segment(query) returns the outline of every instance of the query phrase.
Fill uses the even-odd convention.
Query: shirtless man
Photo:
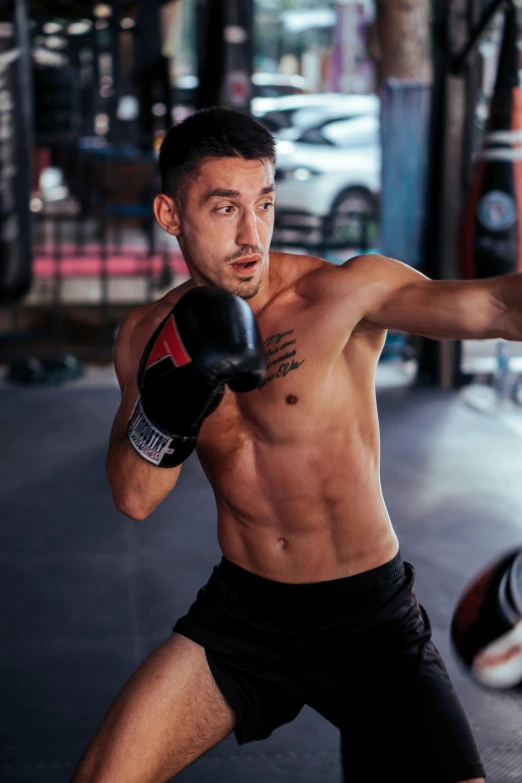
[[[382,497],[379,473],[379,436],[374,385],[375,370],[388,328],[441,339],[501,337],[522,340],[522,275],[474,282],[434,282],[400,262],[376,255],[356,257],[339,267],[316,257],[269,251],[274,219],[274,140],[264,127],[242,114],[214,108],[194,115],[170,131],[161,150],[162,193],[154,201],[155,217],[164,230],[177,237],[192,278],[157,302],[133,311],[119,331],[114,360],[123,395],[110,438],[107,472],[117,507],[130,518],[143,521],[177,484],[182,465],[154,464],[137,439],[135,419],[139,405],[138,370],[168,341],[150,336],[172,317],[185,341],[215,341],[212,307],[192,320],[178,311],[187,292],[219,291],[242,304],[229,317],[242,319],[253,312],[266,350],[266,378],[255,391],[233,391],[222,383],[215,410],[200,423],[196,452],[216,497],[219,541],[224,557],[175,631],[140,667],[112,704],[74,777],[74,783],[157,783],[168,780],[233,731],[239,743],[265,738],[308,704],[341,730],[345,779],[370,783],[396,777],[404,783],[480,783],[485,774],[466,719],[432,639],[429,620],[413,594],[414,569],[400,558],[397,540]],[[172,392],[171,416],[183,417],[177,397],[184,389],[180,381]],[[156,403],[147,398],[147,416],[153,416]]]

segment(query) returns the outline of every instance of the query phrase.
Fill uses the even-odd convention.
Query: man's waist
[[[225,558],[248,572],[278,583],[299,584],[325,582],[353,577],[380,567],[393,559],[398,551],[398,542],[387,516],[373,521],[367,520],[364,530],[359,533],[349,521],[344,523],[346,530],[333,530],[331,526],[325,524],[313,530],[292,530],[281,524],[271,528],[253,523],[245,525],[226,515],[219,515],[219,542]]]
[[[391,559],[370,569],[346,576],[326,580],[307,582],[285,582],[268,578],[260,574],[255,573],[232,561],[224,555],[218,568],[219,573],[239,590],[252,594],[258,593],[267,598],[279,596],[283,599],[301,594],[304,598],[307,593],[313,594],[317,598],[319,593],[323,592],[326,598],[334,598],[340,591],[345,598],[363,596],[379,590],[396,582],[404,576],[404,565],[399,550]]]

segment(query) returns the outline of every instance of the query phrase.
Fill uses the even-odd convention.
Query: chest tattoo
[[[291,329],[284,332],[278,332],[265,339],[264,346],[267,374],[266,378],[263,385],[278,378],[285,377],[290,372],[298,369],[306,359],[299,359],[296,355],[296,339],[294,336],[294,330]]]

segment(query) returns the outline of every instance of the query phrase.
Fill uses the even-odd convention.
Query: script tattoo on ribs
[[[298,360],[294,358],[296,354],[294,331],[295,330],[291,329],[284,332],[278,332],[268,337],[264,342],[264,346],[267,374],[266,378],[262,386],[269,382],[279,378],[285,377],[290,372],[298,369],[303,363],[305,359]]]

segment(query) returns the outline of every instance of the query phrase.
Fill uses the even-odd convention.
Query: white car
[[[278,140],[277,147],[276,188],[276,216],[288,213],[303,219],[308,216],[322,219],[330,232],[335,232],[338,225],[344,224],[350,229],[347,213],[361,213],[375,218],[378,208],[381,172],[381,152],[379,120],[378,116],[364,116],[354,118],[329,120],[320,126],[307,129],[297,141]]]
[[[278,138],[295,140],[308,128],[321,123],[326,119],[338,117],[352,117],[366,115],[378,115],[380,110],[380,102],[378,97],[374,95],[350,95],[335,93],[320,93],[316,94],[290,95],[276,98],[257,98],[252,101],[252,114],[259,120]]]
[[[306,92],[306,81],[302,76],[276,73],[256,72],[252,74],[253,91],[255,98],[267,98]]]

